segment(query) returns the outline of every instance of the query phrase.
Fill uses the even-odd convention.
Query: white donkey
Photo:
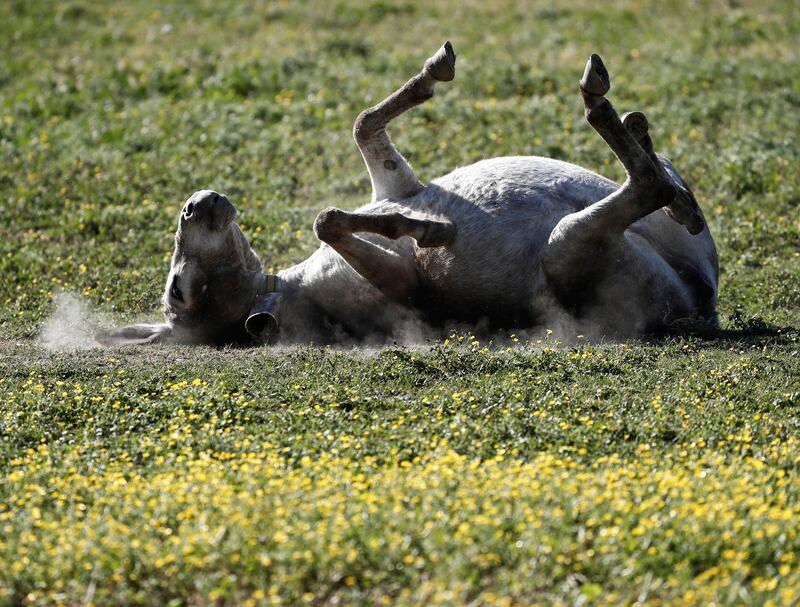
[[[718,277],[717,251],[693,194],[668,160],[654,152],[645,116],[637,111],[620,117],[605,96],[610,87],[609,75],[597,54],[588,60],[580,85],[587,120],[611,148],[628,173],[622,185],[570,163],[539,157],[506,157],[482,160],[423,185],[385,132],[389,121],[433,96],[435,83],[454,79],[455,55],[449,42],[425,62],[422,71],[384,101],[358,115],[353,132],[372,181],[372,202],[352,213],[329,207],[317,216],[313,229],[323,244],[309,258],[275,275],[267,275],[234,219],[237,210],[225,196],[205,189],[192,195],[181,209],[172,264],[164,295],[166,324],[131,326],[100,335],[100,340],[111,345],[160,341],[219,344],[252,341],[334,341],[377,334],[389,338],[405,333],[416,322],[439,327],[451,321],[484,327],[513,329],[559,325],[596,336],[629,336],[681,326],[685,322],[715,326]]]

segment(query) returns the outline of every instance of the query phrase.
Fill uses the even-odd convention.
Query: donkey
[[[597,131],[625,168],[627,179],[621,186],[589,170],[555,159],[516,156],[487,159],[459,168],[424,187],[385,130],[391,120],[433,97],[435,84],[454,79],[456,55],[448,41],[424,63],[422,70],[386,99],[357,116],[353,134],[372,182],[372,201],[353,212],[328,207],[317,215],[313,229],[322,244],[307,260],[269,276],[234,219],[237,211],[226,196],[206,189],[192,194],[180,212],[172,261],[163,298],[166,323],[130,326],[99,335],[100,342],[114,345],[156,342],[224,344],[248,342],[330,342],[376,335],[391,339],[405,334],[412,326],[446,326],[450,322],[500,329],[558,326],[593,336],[627,337],[694,324],[715,327],[719,266],[715,245],[693,194],[668,159],[654,152],[647,119],[640,111],[619,116],[605,95],[611,87],[608,73],[599,55],[590,56],[579,84],[587,122]]]

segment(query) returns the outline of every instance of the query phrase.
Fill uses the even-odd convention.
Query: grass
[[[527,7],[515,2],[270,2],[10,2],[0,5],[0,508],[0,604],[476,604],[791,604],[800,600],[800,288],[800,166],[798,149],[800,16],[794,2],[686,3],[561,2]],[[157,316],[177,212],[189,193],[205,187],[227,192],[242,211],[243,227],[268,268],[280,269],[313,251],[312,218],[328,204],[354,209],[369,197],[369,182],[349,132],[356,113],[396,88],[447,37],[459,53],[457,79],[391,129],[395,139],[425,180],[485,156],[535,153],[569,160],[620,180],[622,170],[583,119],[576,83],[588,54],[600,51],[612,73],[612,97],[620,110],[643,109],[653,125],[657,150],[670,156],[697,193],[720,250],[720,331],[712,335],[659,338],[621,344],[560,345],[551,338],[499,347],[463,335],[418,347],[357,351],[161,347],[50,353],[36,339],[62,290],[77,293],[95,311],[119,322]]]

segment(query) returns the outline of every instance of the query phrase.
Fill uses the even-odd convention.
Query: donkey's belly
[[[532,304],[535,294],[542,289],[543,277],[539,268],[539,257],[542,246],[546,243],[546,237],[532,238],[530,219],[520,218],[520,223],[509,230],[508,226],[498,229],[491,220],[475,234],[463,229],[451,245],[445,248],[413,248],[421,280],[416,305],[433,319],[461,320],[474,322],[483,319],[498,327],[528,326],[535,323]]]

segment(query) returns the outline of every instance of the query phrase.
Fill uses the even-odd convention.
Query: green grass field
[[[522,2],[254,1],[136,2],[5,0],[0,9],[0,605],[440,605],[797,604],[800,600],[800,267],[800,9],[796,2]],[[436,99],[399,120],[390,132],[424,180],[486,156],[532,153],[569,160],[619,180],[623,174],[610,151],[583,119],[577,84],[588,54],[599,51],[612,73],[612,98],[619,109],[647,112],[658,151],[667,154],[694,188],[721,253],[718,333],[564,347],[552,337],[497,346],[458,333],[445,342],[365,351],[310,348],[221,350],[172,346],[56,352],[43,348],[40,335],[63,292],[81,298],[87,316],[115,323],[157,318],[179,206],[194,190],[208,188],[226,192],[242,212],[240,223],[269,270],[278,270],[314,251],[313,218],[326,205],[353,208],[369,200],[369,181],[349,132],[355,115],[401,85],[446,38],[459,54],[456,81],[438,89]]]

